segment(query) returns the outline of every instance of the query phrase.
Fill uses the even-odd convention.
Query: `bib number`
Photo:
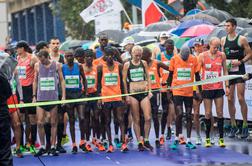
[[[95,86],[95,76],[90,76],[92,75],[88,76],[86,74],[87,83],[87,87],[90,88],[94,88]]]
[[[79,88],[79,84],[80,80],[79,81],[79,76],[74,75],[76,76],[73,75],[71,76],[66,75],[68,76],[65,76],[66,86],[66,88]]]
[[[135,82],[138,81],[143,81],[144,79],[144,69],[142,68],[138,68],[134,69],[130,69],[130,74],[131,80]]]
[[[105,85],[108,86],[114,86],[118,84],[118,74],[116,73],[106,73],[104,79],[105,77]]]
[[[26,79],[26,66],[18,66],[17,68],[19,79]]]
[[[205,79],[211,79],[219,77],[218,76],[218,72],[208,71],[206,71],[205,74]]]
[[[43,78],[40,78],[40,90],[43,91],[51,91],[55,90],[55,81],[54,77],[47,77]]]
[[[178,68],[177,71],[178,75],[177,73],[177,80],[183,81],[187,81],[191,80],[191,68]]]

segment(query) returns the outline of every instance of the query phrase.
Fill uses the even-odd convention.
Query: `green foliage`
[[[94,35],[94,21],[90,22],[91,23],[86,24],[80,16],[81,11],[88,7],[92,2],[92,0],[59,0],[57,3],[56,7],[53,9],[55,13],[60,13],[60,15],[66,26],[67,36],[70,36],[75,39],[92,39]]]
[[[228,4],[228,0],[206,0],[206,2],[210,4],[214,7],[218,9],[227,11],[228,12],[235,17],[244,17],[251,18],[252,16],[252,0],[233,0],[229,3]]]

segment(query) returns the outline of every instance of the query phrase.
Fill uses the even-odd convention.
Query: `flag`
[[[161,10],[160,9],[153,0],[142,0],[142,17],[143,25],[146,26],[152,23],[158,22],[164,19],[165,17]]]
[[[81,12],[80,15],[85,22],[87,23],[104,14],[109,13],[116,11],[120,11],[124,10],[124,9],[120,1],[121,0],[94,0],[93,3]]]

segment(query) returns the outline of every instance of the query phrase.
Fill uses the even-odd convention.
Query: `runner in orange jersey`
[[[86,112],[85,116],[86,118],[85,125],[87,130],[91,131],[90,120],[91,118],[92,122],[93,136],[92,143],[97,147],[99,151],[104,151],[105,149],[100,140],[100,135],[103,128],[100,123],[101,109],[98,109],[97,106],[97,100],[92,100],[94,101],[87,101],[86,106]],[[94,54],[93,50],[89,49],[85,50],[84,51],[84,62],[83,67],[87,82],[87,97],[96,97],[98,96],[97,91],[97,66],[96,66],[93,64]],[[93,112],[93,116],[90,118],[91,114],[90,116],[91,111]]]
[[[168,86],[173,85],[171,86],[176,86],[194,82],[194,77],[195,75],[197,81],[201,80],[200,79],[198,65],[196,57],[190,54],[190,50],[189,47],[182,47],[179,55],[175,55],[171,60],[169,69]],[[179,143],[179,137],[181,140],[182,134],[182,129],[183,109],[183,103],[185,106],[186,115],[187,127],[187,140],[186,147],[190,149],[195,149],[196,147],[195,145],[191,143],[190,137],[191,137],[192,121],[192,117],[193,93],[193,87],[185,87],[187,88],[173,89],[172,91],[173,95],[173,99],[175,107],[176,117],[176,135],[174,143],[171,146],[172,149],[176,149]],[[201,90],[201,88],[199,85],[199,90]],[[199,93],[196,94],[200,97]]]
[[[122,79],[122,68],[123,68],[121,64],[113,60],[114,54],[114,49],[108,46],[104,48],[104,58],[106,59],[106,63],[102,64],[97,67],[98,77],[98,92],[102,97],[105,96],[110,96],[119,95],[123,93],[124,89]],[[123,119],[125,106],[122,97],[115,97],[113,98],[103,99],[98,102],[102,104],[105,117],[105,126],[108,137],[109,145],[107,152],[111,153],[115,150],[114,149],[112,142],[111,130],[110,126],[111,120],[111,110],[116,111],[116,117],[119,124],[122,136],[122,142],[123,144],[120,151],[124,152],[128,150],[125,140],[125,127]]]

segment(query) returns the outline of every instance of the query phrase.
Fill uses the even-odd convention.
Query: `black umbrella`
[[[151,32],[159,31],[159,32],[163,31],[167,31],[171,29],[172,27],[173,29],[173,26],[165,21],[164,22],[160,22],[151,24],[147,26],[144,30],[144,31]]]
[[[206,40],[208,43],[212,37],[216,37],[221,38],[227,35],[226,31],[224,27],[218,27],[214,29],[208,36]],[[242,31],[244,29],[240,27],[237,27],[236,29],[236,33],[238,33]]]
[[[201,13],[196,13],[198,14],[185,16],[180,20],[183,21],[184,21],[196,19],[207,21],[215,25],[218,25],[220,22],[218,19],[209,15]]]
[[[252,28],[251,21],[250,19],[246,18],[245,18],[238,17],[234,19],[237,21],[237,26],[244,28]],[[217,26],[224,26],[226,22],[224,21],[222,22]]]
[[[213,17],[217,18],[220,22],[224,21],[230,18],[232,18],[232,15],[225,11],[216,9],[208,9],[210,10],[205,10],[200,13],[206,14]]]
[[[105,30],[100,32],[95,36],[98,36],[99,38],[100,34],[106,34],[108,36],[109,40],[111,40],[115,42],[116,43],[121,43],[124,38],[126,34],[127,33],[122,32],[124,31],[114,30]]]

